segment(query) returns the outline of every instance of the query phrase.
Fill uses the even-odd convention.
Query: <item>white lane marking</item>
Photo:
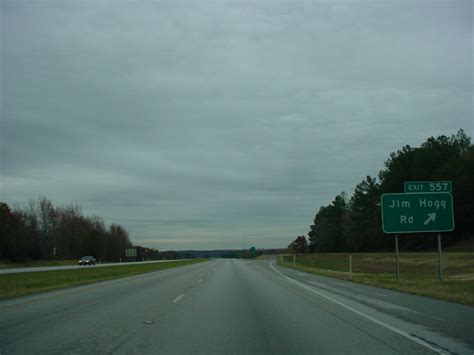
[[[309,291],[318,295],[323,298],[340,306],[356,314],[398,334],[423,346],[439,354],[449,354],[449,353],[430,344],[404,331],[386,323],[370,316],[347,305],[331,298],[296,280],[289,277],[278,270],[274,266],[274,262],[270,262],[270,267],[275,271],[288,280]]]
[[[173,303],[177,303],[184,295],[185,294],[181,294],[175,298],[172,302]]]
[[[200,279],[199,278],[198,283],[200,283],[204,280]]]

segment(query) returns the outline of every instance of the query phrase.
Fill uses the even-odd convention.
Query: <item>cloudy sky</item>
[[[214,1],[33,1],[1,0],[1,52],[0,199],[10,204],[45,195],[56,204],[79,202],[85,214],[102,216],[107,223],[121,223],[128,229],[132,242],[160,249],[209,249],[255,247],[284,247],[298,234],[306,234],[316,211],[343,190],[351,194],[356,184],[369,174],[375,176],[391,152],[406,144],[419,145],[431,135],[452,134],[461,128],[474,137],[473,100],[473,6],[471,1]]]

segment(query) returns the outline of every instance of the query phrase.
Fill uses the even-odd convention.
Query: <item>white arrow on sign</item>
[[[427,214],[428,216],[429,217],[425,220],[424,225],[426,225],[430,222],[432,221],[435,222],[436,217],[436,213],[431,213]]]

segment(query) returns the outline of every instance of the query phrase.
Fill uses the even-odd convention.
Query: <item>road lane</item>
[[[178,295],[184,292],[212,269],[207,263],[186,266],[119,279],[34,296],[24,297],[15,300],[0,302],[0,354],[45,352],[49,353],[94,352],[110,352],[120,343],[140,332],[149,320],[154,322],[167,312],[172,312],[171,301]]]
[[[347,305],[351,304],[363,309],[380,319],[387,319],[392,324],[396,324],[410,332],[434,342],[438,342],[429,331],[445,335],[444,340],[454,339],[462,343],[468,344],[474,348],[474,340],[472,326],[469,325],[474,323],[474,307],[434,299],[375,287],[307,273],[302,273],[295,270],[278,267],[280,271],[293,279],[314,287],[319,292],[328,292],[332,298],[341,300]],[[452,344],[445,346],[452,348]]]
[[[301,354],[328,353],[437,353],[432,350],[364,318],[288,280],[272,268],[269,261],[216,260],[172,269],[8,301],[0,302],[0,354],[41,353],[141,353],[264,354],[296,353]],[[312,285],[314,275],[294,275],[307,280],[299,280],[310,287],[396,327],[410,327],[415,331],[424,330],[434,344],[447,344],[452,347],[445,350],[472,354],[472,340],[454,339],[443,331],[444,324],[428,328],[414,320],[401,319],[392,313],[375,308],[375,304],[367,303],[319,287],[324,281],[317,280],[318,285]],[[469,322],[474,313],[472,307],[465,307],[463,312],[468,314],[458,323]],[[410,305],[400,306],[394,301],[395,310],[401,313],[409,313]],[[348,288],[346,283],[336,280],[341,284],[328,286],[341,292]],[[367,297],[366,290],[359,292],[355,287],[350,294]],[[445,307],[447,313],[454,312],[446,301],[435,305]],[[280,271],[292,277],[291,270],[276,267]],[[378,294],[385,295],[391,291],[376,289]],[[374,294],[372,298],[382,300],[388,297]],[[457,326],[470,328],[471,323]]]
[[[15,273],[36,272],[47,271],[62,270],[75,269],[97,267],[118,266],[131,265],[151,263],[157,263],[170,262],[177,261],[185,259],[178,259],[174,260],[163,260],[141,261],[136,262],[104,263],[98,264],[91,266],[68,265],[60,266],[51,266],[35,267],[13,268],[8,268],[0,269],[0,274],[11,274]]]

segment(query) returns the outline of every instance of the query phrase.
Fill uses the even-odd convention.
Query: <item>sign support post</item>
[[[351,281],[352,279],[352,254],[349,254],[349,274]]]
[[[442,281],[443,277],[442,262],[442,251],[441,242],[441,233],[439,233],[437,234],[438,252],[438,273],[439,281]]]
[[[395,255],[396,263],[396,279],[398,282],[399,278],[399,253],[398,238],[398,234],[396,234],[395,237],[395,251],[396,257]]]

